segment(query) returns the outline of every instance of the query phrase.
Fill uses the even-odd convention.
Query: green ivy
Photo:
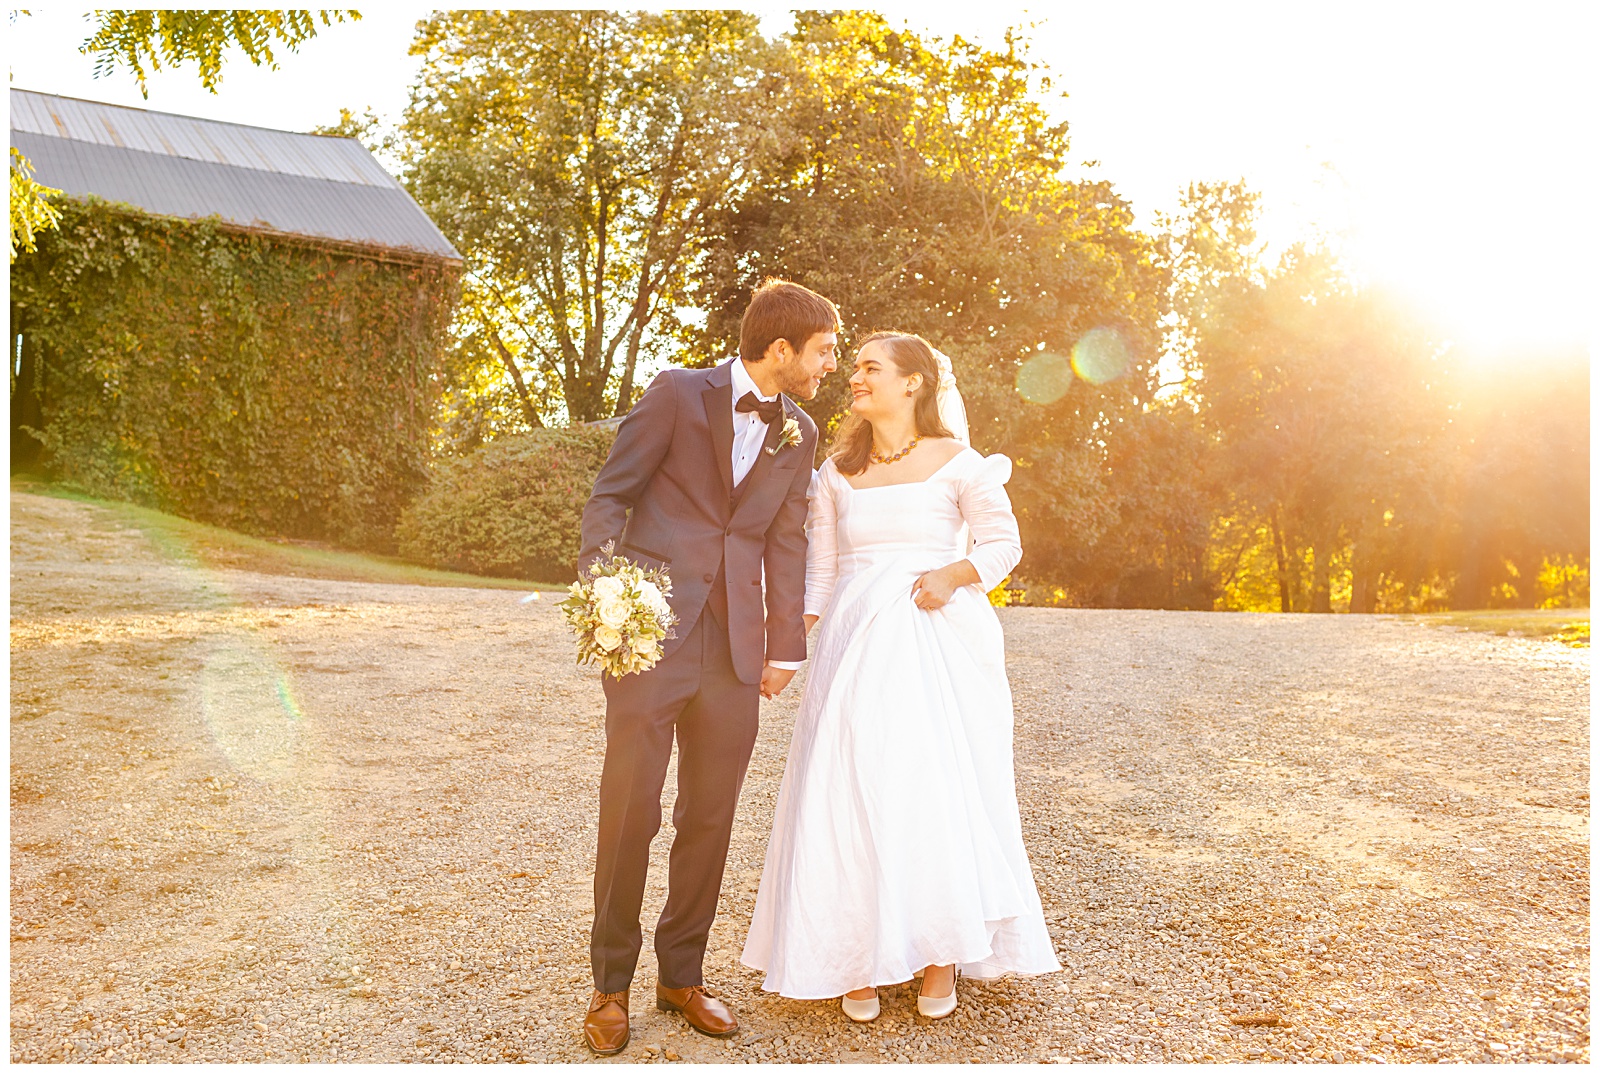
[[[402,263],[338,253],[227,228],[218,221],[168,219],[104,201],[63,201],[59,230],[38,236],[38,251],[20,257],[10,273],[13,326],[36,356],[32,381],[14,390],[36,392],[43,424],[32,430],[53,473],[95,494],[122,498],[244,532],[336,541],[347,546],[389,550],[398,514],[425,482],[444,338],[457,294],[457,272],[442,263]]]

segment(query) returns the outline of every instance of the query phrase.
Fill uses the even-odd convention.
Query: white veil
[[[968,421],[963,399],[957,386],[952,363],[949,357],[935,348],[933,354],[940,373],[936,396],[939,417],[962,445],[971,446]]]

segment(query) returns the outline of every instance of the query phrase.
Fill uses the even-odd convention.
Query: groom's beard
[[[779,369],[777,378],[779,390],[784,394],[807,400],[815,398],[819,385],[819,377],[799,369]]]

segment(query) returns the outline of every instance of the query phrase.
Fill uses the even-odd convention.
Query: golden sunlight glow
[[[1108,182],[1131,203],[1141,227],[1154,227],[1156,212],[1171,212],[1190,181],[1241,179],[1264,198],[1259,232],[1270,262],[1297,241],[1328,242],[1358,279],[1408,298],[1439,335],[1477,353],[1574,350],[1593,337],[1590,321],[1599,287],[1591,154],[1583,103],[1592,95],[1585,81],[1596,8],[1533,1],[1514,20],[1427,5],[1356,3],[1339,8],[1250,4],[1160,5],[1135,14],[1122,4],[1031,11],[1033,55],[1050,68],[1058,116],[1069,123],[1083,178]],[[1024,11],[1001,7],[976,30],[967,7],[918,12],[909,22],[992,44]],[[1130,17],[1139,21],[1140,74],[1130,78],[1125,51],[1082,47],[1085,41],[1117,41]]]

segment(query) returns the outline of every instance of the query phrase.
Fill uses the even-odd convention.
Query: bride
[[[976,978],[1059,971],[1022,839],[1012,758],[1013,714],[1001,627],[986,597],[1022,556],[1017,525],[1004,489],[1012,468],[1004,455],[985,457],[966,445],[966,418],[948,360],[915,335],[877,332],[862,342],[851,381],[853,405],[810,492],[806,627],[822,622],[789,753],[743,963],[766,972],[763,988],[797,1000],[840,997],[847,1016],[869,1022],[880,1012],[875,988],[923,977],[917,1009],[936,1019],[955,1010],[957,972]]]

